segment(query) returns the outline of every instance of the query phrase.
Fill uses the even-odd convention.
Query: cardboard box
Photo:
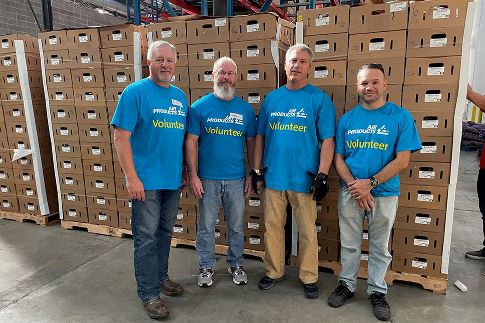
[[[111,227],[118,227],[118,214],[116,209],[112,210],[108,209],[99,209],[98,206],[88,206],[88,222],[93,224],[110,226]]]
[[[414,2],[410,3],[409,22],[409,29],[420,29],[440,27],[450,27],[459,26],[464,27],[467,13],[468,0],[433,0],[431,1]]]
[[[119,179],[121,178],[115,178],[115,186],[116,194],[118,199],[123,199],[128,200],[130,199],[126,186],[126,180],[125,178]]]
[[[179,44],[184,45],[187,38],[186,21],[171,21],[169,22],[163,22],[151,24],[147,26],[148,33],[151,33],[151,37],[153,41],[159,40],[163,40],[168,42],[176,46],[179,51]]]
[[[8,140],[9,139],[0,137],[0,169],[7,168],[11,169],[11,161],[10,150]]]
[[[317,87],[326,93],[334,104],[336,110],[343,110],[345,106],[346,94],[346,86],[338,85],[319,85]]]
[[[46,70],[57,69],[55,70],[63,69],[67,69],[71,67],[71,63],[69,51],[66,49],[62,50],[58,50],[50,52],[45,52],[44,55],[44,62]]]
[[[0,83],[3,89],[13,88],[16,89],[21,89],[19,78],[19,70],[13,71],[0,71]],[[26,76],[28,80],[28,86],[31,88],[43,87],[42,74],[40,71],[28,71]]]
[[[388,85],[386,90],[385,97],[386,101],[392,102],[401,107],[402,88],[402,84],[396,84],[394,85]],[[360,99],[357,93],[355,86],[347,86],[346,95],[345,111],[349,111],[353,108],[361,103]]]
[[[88,143],[107,143],[111,142],[109,127],[109,125],[101,125],[79,124],[79,136],[81,144]]]
[[[317,86],[322,85],[346,85],[346,77],[347,61],[322,61],[320,62],[313,62],[310,71],[308,78],[308,82],[313,85]]]
[[[5,54],[0,57],[0,71],[17,71],[18,69],[16,54]],[[40,65],[40,59],[38,55],[28,55],[26,56],[25,57],[25,61],[27,68],[27,70],[37,70]]]
[[[44,52],[53,51],[64,50],[68,48],[67,35],[67,30],[63,29],[64,30],[50,31],[42,32],[38,34],[38,38],[42,41],[42,48]]]
[[[199,99],[207,95],[208,94],[213,93],[212,89],[204,88],[202,89],[190,89],[190,91],[191,105]],[[242,96],[241,91],[245,91],[245,89],[236,89],[236,95],[240,96],[242,99]]]
[[[421,58],[410,58],[406,60],[406,68],[404,84],[458,84],[460,75],[461,58],[459,55],[454,57]]]
[[[223,208],[220,208],[218,214],[218,216],[216,220],[216,225],[218,226],[222,226],[226,227],[227,225],[227,223],[225,219],[224,210]]]
[[[385,73],[385,77],[388,84],[403,84],[404,79],[405,67],[405,58],[401,57],[396,58],[380,59],[374,62],[381,64],[383,66]],[[375,61],[363,60],[358,60],[356,61],[349,61],[347,71],[347,85],[355,85],[357,82],[357,75],[359,70],[362,66],[366,64],[372,63]]]
[[[111,87],[124,88],[131,83],[135,82],[135,72],[133,67],[123,67],[119,68],[104,68],[104,81],[107,87]]]
[[[439,84],[435,85],[403,85],[402,106],[411,111],[420,111],[424,110],[437,111],[454,111],[457,101],[458,89],[457,85],[442,85]]]
[[[415,253],[398,251],[394,251],[391,269],[397,272],[414,274],[426,276],[431,277],[445,277],[445,275],[441,274],[441,256],[435,255],[430,255]]]
[[[373,33],[349,35],[349,46],[348,59],[351,60],[374,59],[400,57],[405,57],[406,49],[406,31],[393,31]]]
[[[399,30],[406,30],[408,25],[408,6],[407,1],[396,1],[398,2],[389,3],[375,4],[364,6],[355,6],[350,8],[350,15],[349,34],[355,34],[386,31]]]
[[[215,244],[218,245],[228,245],[227,238],[227,228],[222,226],[217,226],[216,224],[215,229]]]
[[[16,196],[12,195],[2,194],[0,197],[0,210],[10,212],[19,212],[19,208],[18,199]]]
[[[451,162],[452,146],[453,142],[452,137],[421,137],[422,149],[418,152],[414,152],[411,156],[411,161],[417,161],[440,162]]]
[[[131,212],[118,212],[119,220],[119,228],[125,229],[128,230],[132,230],[131,225]]]
[[[236,89],[236,95],[240,97],[250,105],[253,109],[256,115],[258,115],[263,101],[268,93],[274,90],[274,88],[270,87],[268,88],[246,89]],[[194,100],[192,96],[192,90],[191,95],[192,100]]]
[[[74,89],[74,93],[75,103],[76,107],[82,106],[86,107],[106,107],[105,93],[103,88],[87,88],[83,89]]]
[[[209,19],[195,20],[191,20],[186,22],[187,32],[187,44],[213,43],[220,42],[229,42],[229,19],[225,17],[221,18]]]
[[[34,165],[32,157],[32,155],[27,155],[29,156],[22,157],[18,159],[15,161],[11,162],[12,168],[14,172],[21,170],[29,169],[34,169]],[[42,162],[42,166],[44,169],[47,168],[51,168],[53,167],[52,156],[52,152],[50,151],[42,151],[41,150],[40,155]],[[47,177],[45,173],[44,176],[47,182]],[[49,140],[49,137],[45,139]]]
[[[399,198],[399,205],[405,207],[412,207],[432,209],[446,210],[448,187],[432,186],[410,185],[403,184],[405,185],[401,185],[400,190],[401,194]]]
[[[24,106],[23,102],[3,102],[3,114],[5,121],[25,121],[25,113]],[[45,100],[33,100],[32,103],[35,120],[38,122],[47,120],[45,105]]]
[[[6,133],[9,138],[23,138],[29,141],[29,131],[26,122],[5,122],[6,129]],[[36,123],[36,134],[39,139],[43,137],[49,137],[49,125],[45,123]]]
[[[76,110],[74,106],[70,106],[66,105],[67,106],[52,106],[50,110],[51,116],[51,121],[53,125],[57,125],[62,126],[63,124],[76,123],[77,123],[76,112]]]
[[[110,160],[97,160],[89,159],[87,160],[83,160],[83,171],[85,176],[110,177],[114,177],[113,164],[114,163]]]
[[[92,195],[88,195],[87,198],[87,203],[88,207],[97,208],[103,210],[112,210],[117,211],[117,203],[116,199],[115,194],[99,194],[94,196]]]
[[[12,195],[16,196],[17,194],[16,187],[15,183],[11,182],[5,182],[1,180],[0,181],[0,190],[1,196],[8,195]],[[2,174],[1,171],[3,170],[0,170],[0,175]]]
[[[99,68],[83,68],[79,69],[71,69],[73,88],[77,89],[92,88],[101,88],[105,86],[104,80],[103,69]],[[104,71],[106,72],[106,68]]]
[[[317,218],[319,222],[336,221],[338,221],[338,201],[336,200],[331,200],[323,199],[322,201],[318,202],[317,207]]]
[[[112,149],[110,144],[106,143],[95,143],[91,144],[82,144],[81,149],[80,155],[81,154],[83,160],[101,160],[112,161]]]
[[[318,260],[337,261],[339,261],[340,246],[338,241],[321,239],[323,240],[318,240]]]
[[[11,183],[13,184],[15,180],[15,175],[14,175],[12,167],[9,165],[8,164],[8,169],[6,165],[5,167],[0,169],[0,183],[4,184],[7,183]]]
[[[76,192],[82,192],[79,194],[84,194],[85,192],[85,185],[84,176],[81,174],[59,174],[59,179],[61,190],[61,191]]]
[[[78,206],[63,205],[63,221],[73,221],[87,223],[88,221],[88,214],[87,209],[86,207]]]
[[[111,103],[117,103],[124,89],[122,88],[107,88],[106,87],[105,92],[106,101],[108,105]],[[117,104],[113,105],[116,106],[116,105]]]
[[[265,231],[265,224],[264,213],[259,213],[253,212],[246,210],[244,214],[244,225],[243,223],[244,230],[248,230]]]
[[[188,45],[188,58],[189,66],[206,66],[212,68],[215,61],[221,57],[230,55],[229,43],[225,42],[225,43],[198,44],[192,45]]]
[[[265,248],[264,243],[264,232],[262,231],[246,230],[244,232],[244,241],[245,241],[244,245],[245,249],[253,250],[264,251]]]
[[[22,41],[25,53],[39,53],[37,38],[24,34],[11,34],[9,35],[4,35],[0,36],[0,54],[16,53],[15,45],[15,41],[18,40]]]
[[[348,33],[341,33],[339,34],[325,34],[308,36],[304,37],[304,44],[308,45],[312,49],[314,53],[313,61],[326,60],[343,60],[347,59],[348,51]]]
[[[196,238],[196,222],[185,221],[180,223],[176,223],[174,227],[173,228],[172,236],[175,238],[191,240],[195,240]]]
[[[115,68],[124,67],[134,67],[132,66],[139,63],[134,61],[134,50],[133,46],[127,46],[123,47],[111,48],[102,49],[101,51],[103,64],[106,67]]]
[[[213,89],[212,72],[212,67],[206,66],[197,67],[193,66],[195,67],[190,67],[189,79],[190,85],[190,89]],[[180,83],[174,82],[174,85],[179,86]],[[238,67],[238,74],[240,71],[240,67]],[[241,87],[238,81],[238,88]]]
[[[94,106],[88,106],[76,105],[77,122],[80,124],[95,125],[105,125],[109,124],[108,114],[106,105]],[[104,94],[103,88],[100,93]]]
[[[35,88],[30,88],[30,97],[24,97],[24,93],[22,92],[20,88],[4,89],[0,89],[0,99],[4,101],[11,102],[18,102],[24,100],[40,100],[45,99],[44,94],[43,88],[37,87]]]
[[[454,111],[410,111],[414,119],[420,136],[426,137],[430,137],[440,136],[449,137],[453,136]]]
[[[291,46],[294,42],[294,33],[295,25],[288,21],[280,18],[276,14],[267,12],[269,13],[263,13],[248,15],[240,15],[229,18],[230,24],[230,41],[234,42],[263,39],[275,39],[281,41],[283,44]]]
[[[64,69],[58,69],[54,70],[50,69],[46,69],[46,79],[47,85],[49,89],[60,88],[72,88],[73,84],[72,76],[71,75],[71,71],[68,67]]]
[[[304,27],[303,31],[305,36],[308,35],[314,35],[336,33],[347,33],[349,29],[349,21],[350,13],[349,6],[346,5],[342,6],[329,7],[307,10],[299,10],[297,14],[297,22],[303,22]]]
[[[132,201],[128,199],[124,198],[121,198],[117,193],[116,200],[117,204],[117,208],[119,212],[125,212],[130,214],[131,216],[132,208]]]
[[[463,39],[463,27],[450,27],[446,28],[429,29],[409,30],[408,33],[406,55],[407,58],[423,57],[434,57],[457,56],[461,56]]]
[[[176,60],[176,64],[177,68],[184,66],[188,66],[189,65],[188,58],[188,46],[185,44],[177,44],[176,47],[177,56]]]
[[[179,206],[177,216],[177,221],[191,221],[196,222],[197,220],[197,209],[196,205],[192,204],[179,204]]]
[[[119,161],[115,161],[113,162],[114,174],[115,178],[125,179],[125,176],[123,172],[122,167]]]
[[[113,176],[109,177],[91,176],[84,176],[86,188],[86,193],[105,194],[116,194],[115,188],[115,184]]]
[[[282,67],[278,71],[274,64],[262,64],[257,66],[247,66],[249,65],[238,66],[238,77],[237,84],[238,88],[248,88],[252,89],[257,88],[266,88],[271,87],[276,88],[285,73]],[[192,78],[191,80],[191,86],[192,84]]]
[[[83,174],[83,163],[80,157],[73,157],[69,158],[63,157],[58,156],[57,160],[58,170],[59,174]]]
[[[67,30],[68,46],[69,50],[80,49],[97,49],[101,47],[101,43],[98,28],[89,28],[85,29],[75,29]]]
[[[33,169],[24,169],[26,170],[22,170],[14,172],[14,180],[15,184],[24,184],[35,185],[37,176]]]
[[[79,206],[86,207],[87,205],[87,196],[82,192],[78,192],[74,191],[70,192],[69,191],[67,192],[61,192],[61,197],[63,205],[63,208],[68,208],[71,206]]]
[[[124,23],[126,24],[122,24],[99,28],[99,32],[101,41],[101,48],[116,48],[124,46],[134,46],[135,37],[138,37],[141,43],[142,39],[146,48],[146,39],[145,34],[146,32],[144,26],[139,26],[128,23]]]
[[[38,198],[32,198],[18,197],[19,207],[19,212],[40,215],[41,213],[40,206]],[[49,200],[49,195],[47,200],[49,207],[53,210],[57,210],[58,206],[57,205],[57,201],[56,199],[51,197]]]
[[[287,51],[288,46],[282,43],[273,41],[270,39],[266,39],[262,40],[253,40],[230,43],[230,55],[237,65],[268,64],[280,65],[284,64],[286,49]],[[279,54],[274,57],[272,53],[274,51]],[[272,47],[274,48],[272,52]]]
[[[179,87],[180,88],[189,88],[189,85],[191,85],[189,78],[189,67],[185,67],[183,66],[179,67],[177,66],[176,70],[172,77],[171,83],[175,86]],[[192,74],[197,70],[204,70],[210,71],[210,75],[209,73],[211,88],[212,86],[212,67],[207,66],[205,67],[190,67],[190,79],[192,78]]]
[[[79,141],[79,137],[78,126],[76,123],[71,124],[65,123],[67,124],[57,123],[52,125],[53,135],[56,142],[59,140],[62,141]]]
[[[245,210],[246,213],[254,214],[255,213],[264,214],[264,201],[262,197],[257,196],[253,195],[246,199]]]
[[[34,183],[33,185],[29,184],[15,184],[18,198],[19,197],[30,198],[34,198],[38,199],[38,194],[37,187]],[[54,179],[49,182],[45,182],[47,191],[56,190],[55,183]]]
[[[320,241],[322,239],[339,241],[339,230],[338,221],[328,220],[324,221],[317,218],[316,224],[317,236]]]
[[[415,208],[399,207],[397,211],[394,226],[394,228],[399,229],[415,230],[429,232],[427,231],[434,232],[443,233],[445,228],[446,212],[445,210],[435,210],[429,209]]]
[[[449,185],[450,177],[450,163],[417,162],[410,162],[408,168],[400,172],[400,177],[401,183],[406,184],[445,186],[447,187]]]
[[[72,89],[70,88],[60,88],[56,89],[48,89],[48,98],[50,102],[49,103],[51,107],[56,106],[73,106],[74,104],[74,93]]]
[[[102,61],[101,53],[99,49],[95,48],[95,49],[69,49],[69,55],[71,62],[70,68],[74,69],[84,69],[89,68],[98,69],[103,66]]]

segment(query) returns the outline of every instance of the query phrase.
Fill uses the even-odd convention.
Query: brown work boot
[[[163,301],[159,298],[153,300],[143,304],[146,310],[148,316],[152,319],[159,320],[168,317],[169,313]]]
[[[184,288],[179,284],[170,280],[171,279],[167,277],[161,284],[160,287],[162,293],[167,296],[179,296],[183,294]]]

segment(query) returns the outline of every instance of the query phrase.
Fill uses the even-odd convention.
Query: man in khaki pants
[[[327,176],[332,160],[334,149],[335,119],[335,108],[327,95],[317,88],[307,83],[307,77],[310,71],[313,52],[307,45],[298,44],[289,48],[286,54],[285,67],[288,83],[268,94],[262,105],[259,117],[254,156],[254,168],[251,172],[254,191],[261,185],[266,186],[265,195],[265,262],[266,275],[260,280],[259,287],[266,291],[285,278],[284,252],[286,208],[289,201],[298,226],[299,236],[298,252],[299,266],[299,277],[303,284],[305,298],[318,298],[318,289],[316,285],[318,278],[318,257],[316,227],[316,200],[321,200],[328,190]]]

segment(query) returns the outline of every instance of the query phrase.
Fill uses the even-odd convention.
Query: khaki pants
[[[316,204],[310,193],[301,193],[290,191],[278,191],[269,189],[265,189],[265,225],[266,229],[264,238],[265,244],[265,255],[264,260],[266,275],[271,278],[276,279],[282,277],[285,273],[285,266],[284,262],[285,250],[285,233],[284,229],[286,221],[286,208],[288,200],[292,208],[298,228],[299,233],[298,248],[299,275],[300,279],[304,284],[315,283],[318,279],[318,247],[316,227],[315,223],[317,215],[316,212]]]

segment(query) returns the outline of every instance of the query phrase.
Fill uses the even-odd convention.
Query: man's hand
[[[250,172],[250,176],[247,178],[251,178],[252,189],[258,196],[259,194],[259,189],[265,187],[264,172],[267,168],[264,168],[258,172],[257,171],[253,169]]]
[[[251,185],[252,187],[252,177],[250,174],[245,180],[245,187],[244,189],[245,197],[248,198],[250,197],[253,191]]]
[[[200,179],[197,175],[194,175],[190,177],[190,189],[197,199],[201,199],[204,192],[201,180]]]
[[[348,188],[347,189],[348,191],[352,196],[355,200],[361,199],[369,194],[372,188],[372,187],[371,183],[369,179],[357,179],[359,180],[354,180],[348,183],[347,184]]]
[[[138,177],[134,177],[136,178],[127,178],[127,190],[130,197],[130,199],[135,200],[144,201],[145,199],[144,187],[142,182],[140,181]]]
[[[318,173],[318,175],[313,174],[315,173],[307,172],[309,176],[313,177],[311,185],[310,192],[313,193],[313,199],[318,202],[319,201],[326,197],[327,192],[329,191],[329,186],[327,181],[328,177],[328,175],[323,173]]]
[[[373,208],[374,210],[374,197],[370,194],[369,194],[359,199],[355,200],[359,208],[364,209],[364,210],[370,212]]]
[[[184,168],[182,172],[182,185],[181,187],[182,189],[186,187],[189,182],[189,177],[187,169]]]

